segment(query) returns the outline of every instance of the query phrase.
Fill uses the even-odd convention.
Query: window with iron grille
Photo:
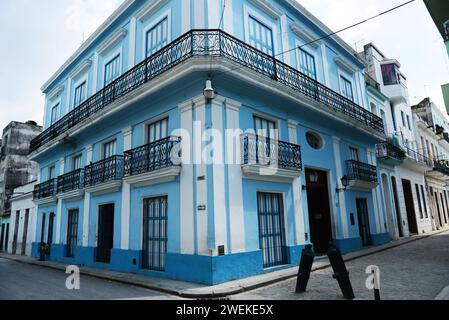
[[[120,61],[121,55],[119,54],[111,60],[105,65],[104,84],[105,86],[109,84],[120,76],[121,72],[120,67],[121,69],[121,59]]]
[[[149,124],[147,128],[147,142],[150,143],[157,141],[158,141],[167,137],[168,137],[168,118],[164,118],[166,119],[159,120]]]
[[[253,17],[249,15],[249,39],[250,45],[258,49],[271,56],[275,56],[274,55],[273,34],[271,28],[270,28]]]
[[[305,50],[300,48],[298,53],[299,57],[299,67],[301,72],[316,80],[317,79],[316,68],[315,60],[314,56],[310,54],[306,51]]]
[[[86,97],[87,93],[86,83],[85,81],[75,88],[74,103],[74,108],[78,107],[81,104],[86,100],[87,96]]]
[[[341,94],[347,98],[352,101],[354,101],[354,98],[352,85],[351,81],[346,78],[343,76],[340,77],[341,87]]]
[[[164,46],[168,44],[168,17],[165,17],[156,25],[147,32],[146,39],[146,52],[147,58],[153,54],[164,47]]]

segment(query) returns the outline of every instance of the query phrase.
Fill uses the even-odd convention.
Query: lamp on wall
[[[204,94],[205,98],[210,100],[215,98],[215,92],[212,86],[212,81],[207,79],[206,84],[203,94]]]
[[[341,183],[343,187],[344,188],[337,188],[336,191],[338,193],[344,191],[346,191],[349,185],[349,180],[347,176],[345,174],[341,179]]]
[[[311,183],[317,183],[319,179],[319,174],[315,171],[309,173],[308,178]]]

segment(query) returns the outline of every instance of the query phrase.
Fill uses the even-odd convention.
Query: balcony
[[[349,188],[355,190],[368,192],[377,187],[378,183],[377,167],[364,163],[357,161],[351,160],[346,161],[347,172],[347,176],[349,183]]]
[[[55,179],[51,179],[47,181],[42,183],[35,186],[33,193],[33,201],[38,204],[42,204],[54,202],[56,201],[56,192],[57,180]]]
[[[81,197],[83,195],[84,181],[84,169],[79,169],[71,172],[58,177],[57,189],[58,191],[56,196],[60,199],[68,199]]]
[[[384,134],[383,120],[350,100],[297,70],[220,30],[194,30],[186,33],[143,61],[95,94],[31,141],[30,151],[33,152],[56,139],[63,134],[70,134],[70,130],[76,126],[81,128],[81,123],[92,116],[101,112],[109,105],[176,66],[191,58],[202,57],[214,59],[221,58],[247,69],[254,71],[295,91],[303,96],[320,104],[322,108],[325,108],[343,119],[353,119],[359,124],[377,133]]]
[[[242,156],[242,166],[243,174],[248,177],[265,180],[273,180],[290,181],[299,177],[302,169],[301,149],[299,145],[289,143],[251,134],[244,134],[241,136]]]
[[[95,195],[117,191],[120,189],[122,181],[124,169],[124,157],[116,155],[92,164],[85,167],[84,183],[86,192],[92,193]]]
[[[432,178],[438,179],[440,180],[444,180],[448,181],[449,179],[449,161],[447,160],[437,160],[433,161],[433,170],[429,171],[426,172],[426,176]]]
[[[430,159],[423,155],[409,148],[406,148],[406,158],[404,159],[403,166],[409,169],[420,172],[420,173],[424,173],[428,171],[432,168],[433,168],[433,163]]]
[[[376,145],[377,154],[377,158],[382,162],[389,165],[395,166],[401,164],[406,157],[406,155],[405,151],[398,147],[388,142],[385,142],[380,144]]]
[[[125,152],[124,159],[124,173],[126,182],[138,186],[148,185],[175,180],[180,175],[181,167],[180,155],[181,151],[180,147],[181,137],[170,137],[136,148]]]

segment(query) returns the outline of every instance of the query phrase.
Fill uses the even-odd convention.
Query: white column
[[[191,29],[191,0],[182,0],[181,3],[181,33],[183,34],[187,32]]]
[[[324,82],[326,86],[330,88],[330,84],[329,65],[328,61],[326,44],[322,43],[321,46],[322,57],[324,73]]]
[[[224,23],[223,21],[224,27],[224,31],[225,31],[230,34],[233,35],[234,28],[233,11],[233,0],[227,0],[226,3],[226,5],[224,13]]]
[[[129,250],[130,224],[130,203],[131,189],[130,184],[124,181],[122,189],[121,214],[121,250]],[[124,150],[126,151],[132,149],[132,127],[128,127],[123,130],[124,142]]]
[[[55,244],[60,244],[61,242],[61,233],[62,213],[62,200],[58,199],[57,205],[56,220],[56,229],[55,240]],[[64,174],[65,160],[66,159],[62,158],[60,160],[60,170],[59,174],[62,175]]]
[[[221,18],[221,9],[219,5],[219,1],[217,0],[207,0],[208,18],[208,28],[211,29],[217,29],[221,26],[219,25]]]
[[[87,192],[86,192],[84,197],[83,218],[83,230],[82,241],[83,247],[88,247],[89,233],[89,226],[90,206],[91,194]],[[86,164],[88,165],[92,162],[93,158],[93,145],[88,145],[87,147],[87,151]]]
[[[208,243],[208,216],[209,208],[207,199],[208,199],[207,179],[209,178],[207,175],[207,167],[202,158],[202,152],[205,147],[205,143],[202,138],[205,130],[206,112],[205,98],[203,97],[195,101],[194,100],[195,112],[195,118],[196,124],[193,131],[194,151],[193,155],[194,157],[194,162],[196,166],[196,177],[194,177],[196,185],[196,198],[197,206],[196,210],[197,214],[197,231],[198,255],[210,255]],[[206,210],[199,210],[201,209],[205,209],[200,206],[205,206]]]
[[[283,52],[287,52],[283,54],[283,61],[288,65],[292,66],[291,61],[291,56],[289,39],[288,34],[288,22],[287,17],[286,15],[282,15],[280,19],[281,23],[282,44]]]
[[[333,138],[334,155],[336,168],[336,172],[338,188],[343,188],[340,180],[343,175],[343,171],[341,163],[340,140],[341,139],[335,136]],[[344,192],[338,192],[338,199],[340,211],[340,216],[342,227],[342,235],[344,239],[348,238],[349,234],[348,230],[347,217],[346,205],[345,196]],[[337,218],[335,216],[335,221]]]
[[[96,51],[93,57],[93,64],[92,89],[92,95],[96,93],[98,88],[98,65],[99,55]]]
[[[225,181],[225,171],[223,153],[224,155],[224,141],[222,135],[220,140],[215,136],[213,140],[214,159],[213,170],[213,183],[214,213],[215,245],[215,250],[219,246],[224,245],[228,253],[230,248],[227,248],[227,221]],[[224,133],[223,122],[223,106],[224,100],[218,97],[212,101],[211,109],[213,129],[222,134]],[[223,158],[220,159],[220,154]]]
[[[228,154],[228,197],[229,201],[228,205],[229,209],[230,239],[231,246],[230,251],[232,254],[244,252],[246,248],[244,216],[243,207],[243,179],[241,166],[236,161],[240,161],[241,156],[240,155],[240,136],[235,137],[237,144],[232,152],[238,153],[232,157]],[[227,99],[225,103],[226,105],[226,111],[227,129],[234,130],[240,130],[239,113],[241,107],[241,103]],[[225,148],[230,152],[231,141],[226,140]]]
[[[135,64],[136,44],[136,31],[137,21],[136,17],[132,17],[130,21],[129,43],[129,53],[128,66],[128,70],[130,70]],[[183,0],[182,3],[186,2],[188,0]]]
[[[65,114],[66,114],[70,111],[71,99],[71,92],[72,80],[69,76],[68,81],[66,95],[66,103],[65,110],[66,110]]]
[[[305,237],[305,230],[304,213],[302,203],[302,189],[301,178],[295,178],[292,184],[293,192],[293,198],[295,226],[296,234],[295,238],[296,242],[296,245],[304,244],[306,240]],[[298,144],[297,131],[298,126],[298,122],[292,120],[288,120],[288,124],[289,142],[293,144]]]
[[[194,3],[194,13],[195,11],[194,18],[194,27],[197,29],[204,29],[205,27],[205,0],[195,0]]]
[[[194,168],[192,157],[193,117],[192,101],[189,101],[178,106],[181,113],[181,130],[180,134],[181,138],[182,162],[182,169],[180,177],[180,241],[181,253],[192,255],[195,253],[194,222]]]
[[[380,185],[373,189],[372,192],[373,203],[376,228],[376,232],[378,233],[382,233],[384,228],[383,225],[383,221],[381,212],[381,208],[379,191]],[[368,161],[370,165],[375,165],[375,153],[372,149],[368,149],[367,151],[368,157]]]

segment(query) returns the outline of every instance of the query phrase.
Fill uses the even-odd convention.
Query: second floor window
[[[403,127],[406,127],[405,113],[402,111],[401,112],[401,116]]]
[[[168,118],[166,118],[152,123],[148,125],[148,134],[147,139],[148,143],[151,143],[165,138],[168,137]]]
[[[114,80],[119,77],[121,73],[120,66],[120,54],[119,54],[109,62],[105,65],[105,73],[104,77],[105,81],[105,86],[109,84]]]
[[[113,156],[116,155],[116,140],[114,140],[104,143],[103,148],[103,159],[105,159]]]
[[[299,63],[300,71],[303,73],[316,80],[317,77],[316,72],[315,57],[310,54],[304,50],[303,49],[299,49]]]
[[[254,116],[254,128],[256,132],[257,135],[266,137],[270,138],[274,138],[273,136],[275,133],[276,128],[276,124],[274,121],[263,118],[258,116]]]
[[[55,177],[55,166],[52,166],[48,168],[48,180],[54,179]]]
[[[350,148],[350,156],[351,160],[356,161],[358,161],[359,163],[360,159],[359,154],[359,150],[357,148],[351,147]]]
[[[249,19],[249,39],[250,45],[258,49],[271,56],[275,55],[274,54],[273,35],[271,29],[254,18],[250,16]]]
[[[77,170],[82,168],[82,155],[77,155],[72,158],[72,166],[73,170]]]
[[[407,115],[406,118],[407,122],[407,126],[410,131],[411,129],[411,123],[409,115]]]
[[[78,106],[86,100],[87,89],[86,88],[86,82],[84,82],[75,88],[74,104],[74,108],[78,107]]]
[[[148,58],[150,56],[165,46],[168,42],[168,18],[166,17],[156,25],[147,32],[146,39],[146,52]]]
[[[54,106],[51,111],[51,124],[54,124],[58,119],[59,108],[59,104],[58,104]]]
[[[354,97],[353,93],[352,84],[349,80],[342,76],[340,77],[341,87],[341,91],[342,95],[349,99],[349,100],[354,101]]]

